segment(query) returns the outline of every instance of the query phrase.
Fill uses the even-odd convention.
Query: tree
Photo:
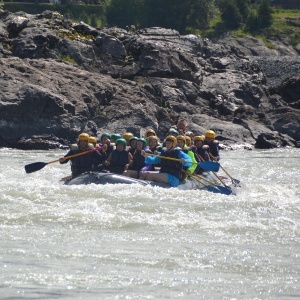
[[[257,14],[260,27],[264,28],[268,27],[272,25],[272,10],[270,5],[269,0],[262,0],[261,4],[258,6],[258,10]]]
[[[250,11],[250,7],[249,2],[248,0],[236,0],[236,4],[241,15],[242,15],[243,19],[243,21],[247,21],[246,20]]]
[[[251,10],[246,21],[245,29],[251,32],[258,30],[259,24],[256,10]]]
[[[223,21],[227,26],[228,28],[233,29],[239,28],[242,22],[243,18],[241,13],[240,13],[239,9],[235,0],[221,0],[218,5],[221,13],[221,17]]]
[[[188,16],[188,26],[189,26],[200,29],[207,29],[210,21],[213,16],[214,12],[215,4],[214,6],[214,1],[210,0],[190,0],[190,4],[189,6],[190,8]]]

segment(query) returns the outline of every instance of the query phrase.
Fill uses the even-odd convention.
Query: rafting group
[[[199,176],[206,171],[218,171],[220,166],[218,162],[220,159],[218,143],[215,132],[211,130],[207,130],[204,135],[195,135],[190,131],[186,131],[187,124],[186,120],[179,120],[176,127],[170,128],[166,137],[161,142],[154,130],[150,128],[146,130],[143,137],[137,137],[128,131],[123,134],[111,134],[106,132],[102,133],[99,141],[94,137],[84,133],[79,134],[77,143],[70,146],[70,149],[66,155],[58,160],[62,165],[71,161],[71,170],[73,178],[83,173],[90,171],[119,174],[128,177],[167,184],[172,187],[177,187],[180,183],[186,181],[188,177]]]

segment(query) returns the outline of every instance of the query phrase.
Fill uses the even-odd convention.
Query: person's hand
[[[189,176],[191,175],[191,172],[188,170],[186,170],[186,175]]]
[[[183,163],[187,161],[183,158],[180,158],[180,162]]]
[[[148,153],[143,150],[141,151],[141,155],[145,157],[145,159],[148,155]]]
[[[60,163],[65,161],[67,159],[65,157],[61,157],[60,159],[59,157],[59,161]]]

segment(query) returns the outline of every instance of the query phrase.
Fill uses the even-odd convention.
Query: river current
[[[34,173],[25,174],[24,165],[35,162],[50,162],[64,155],[66,151],[24,151],[1,148],[0,153],[1,161],[0,184],[0,266],[1,270],[0,299],[226,299],[300,299],[300,293],[300,149],[288,149],[221,152],[221,164],[231,176],[241,181],[242,185],[237,194],[228,196],[204,191],[183,191],[135,185],[100,185],[64,186],[60,179],[70,174],[70,166],[53,163]],[[221,169],[219,175],[225,175]]]

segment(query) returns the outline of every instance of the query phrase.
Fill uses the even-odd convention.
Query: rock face
[[[115,28],[98,30],[83,23],[74,24],[56,12],[47,11],[39,15],[31,15],[24,13],[10,13],[0,9],[0,147],[14,147],[24,149],[43,149],[61,147],[73,141],[82,130],[99,137],[103,131],[122,133],[129,130],[139,137],[141,130],[150,127],[156,130],[162,139],[170,127],[183,117],[189,121],[188,129],[202,135],[207,128],[216,131],[218,139],[225,145],[246,144],[261,148],[288,146],[300,146],[300,62],[298,52],[287,46],[276,53],[251,39],[243,41],[223,40],[213,42],[194,35],[181,36],[174,30],[158,28],[149,28],[133,32]]]

